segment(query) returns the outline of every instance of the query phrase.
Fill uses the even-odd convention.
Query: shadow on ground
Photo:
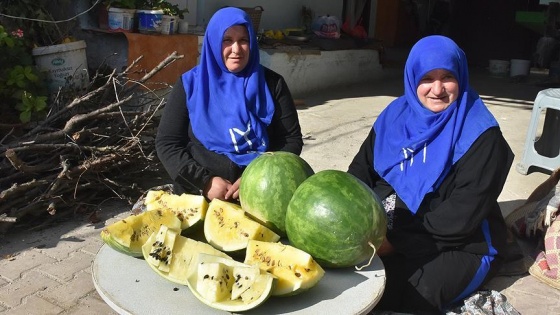
[[[48,214],[41,216],[22,218],[21,222],[6,228],[0,235],[0,260],[10,258],[25,250],[34,248],[38,249],[49,248],[55,248],[61,242],[82,242],[85,240],[79,236],[65,236],[70,232],[82,227],[93,228],[94,234],[99,234],[105,226],[106,221],[122,213],[131,211],[133,204],[138,199],[134,196],[122,196],[122,198],[113,196],[107,198],[96,205],[91,205],[85,210],[57,217],[56,214],[52,216]],[[161,170],[157,172],[150,172],[145,174],[145,178],[137,179],[134,184],[139,186],[142,191],[147,190],[152,187],[164,184],[169,183],[170,179],[165,172]],[[84,238],[88,237],[84,234]]]
[[[560,84],[552,83],[548,75],[539,73],[532,73],[529,77],[523,78],[497,77],[490,74],[487,69],[479,68],[470,69],[471,85],[481,96],[485,102],[489,102],[498,105],[519,107],[530,111],[536,96],[539,91],[551,87],[560,87]],[[349,86],[343,86],[314,92],[304,97],[304,103],[297,107],[303,109],[310,107],[324,104],[328,101],[333,101],[348,98],[355,98],[377,96],[383,96],[398,97],[403,94],[403,69],[390,68],[384,70],[383,78],[369,82],[362,83]]]

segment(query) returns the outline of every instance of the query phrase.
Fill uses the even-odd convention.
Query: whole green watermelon
[[[306,179],[314,173],[313,169],[304,159],[297,155],[289,152],[279,151],[274,152],[266,152],[260,155],[249,164],[243,173],[239,190],[239,198],[242,209],[258,221],[274,231],[281,236],[286,236],[285,225],[285,216],[289,201],[299,185]]]
[[[311,176],[298,187],[289,204],[286,216],[286,231],[289,242],[295,247],[305,251],[314,257],[322,267],[343,267],[354,266],[370,258],[374,253],[370,243],[378,249],[386,235],[387,217],[379,198],[371,189],[353,175],[342,171],[334,170],[323,170]]]

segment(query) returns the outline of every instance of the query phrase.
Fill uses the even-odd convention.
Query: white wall
[[[275,71],[283,76],[294,98],[300,98],[314,92],[331,88],[339,88],[361,82],[366,82],[375,80],[383,77],[383,70],[379,60],[379,51],[368,49],[323,51],[319,54],[301,54],[280,52],[276,50],[260,49],[260,56],[261,64]]]
[[[262,6],[264,10],[261,17],[260,29],[280,29],[296,27],[301,27],[300,14],[302,6],[306,6],[310,8],[315,16],[319,16],[328,14],[336,16],[342,19],[342,12],[343,0],[234,0],[170,0],[170,2],[176,3],[183,7],[188,7],[190,12],[186,17],[190,25],[205,26],[215,11],[224,6],[251,7]]]

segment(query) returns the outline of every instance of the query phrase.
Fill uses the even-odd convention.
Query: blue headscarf
[[[207,149],[227,156],[238,165],[248,165],[259,153],[267,150],[269,144],[266,128],[271,122],[274,111],[274,101],[265,81],[263,68],[260,64],[259,49],[256,36],[250,18],[243,10],[232,7],[225,7],[216,12],[210,20],[204,37],[204,41],[200,58],[200,64],[182,75],[183,83],[187,98],[187,104],[191,125],[195,136]],[[247,66],[241,71],[237,73],[231,73],[226,67],[222,58],[222,41],[225,31],[233,25],[243,25],[247,28],[249,35],[250,54]]]
[[[418,41],[412,48],[405,65],[404,80],[404,95],[391,102],[376,120],[373,126],[376,136],[374,148],[374,169],[390,184],[412,213],[416,213],[425,195],[435,190],[443,180],[451,168],[467,151],[473,143],[484,131],[498,124],[476,92],[472,90],[469,84],[468,64],[464,52],[449,38],[437,35],[426,37]],[[420,81],[425,74],[434,69],[444,69],[450,71],[459,83],[459,98],[443,111],[435,113],[425,108],[418,98],[416,91]]]

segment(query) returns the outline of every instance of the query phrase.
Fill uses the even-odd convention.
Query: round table
[[[211,314],[229,314],[223,311],[212,308],[199,301],[190,291],[189,287],[168,281],[154,272],[142,258],[135,258],[116,251],[104,244],[95,257],[92,267],[92,275],[95,288],[106,303],[120,314],[194,314],[198,315]],[[289,297],[271,297],[263,304],[242,314],[366,314],[373,309],[381,297],[385,284],[385,274],[383,264],[377,255],[368,267],[358,271],[353,268],[327,269],[324,276],[317,285],[308,291]]]

